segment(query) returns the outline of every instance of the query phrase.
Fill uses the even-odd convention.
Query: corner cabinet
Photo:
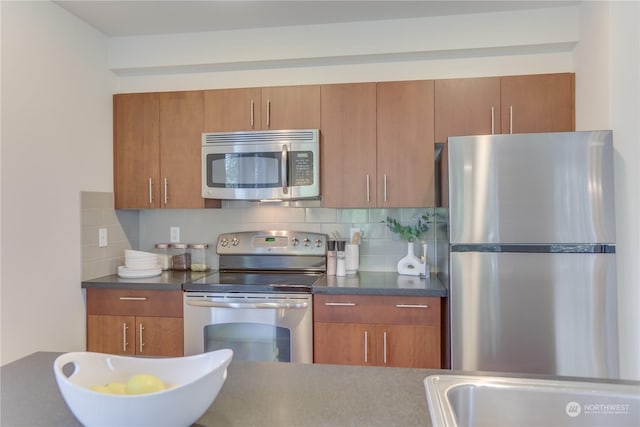
[[[314,363],[426,368],[437,369],[441,368],[441,298],[425,297],[327,295],[314,295]]]
[[[204,128],[206,132],[295,129],[320,129],[320,85],[314,85],[297,86],[233,89],[213,89],[204,91]]]
[[[188,208],[215,207],[215,203],[209,201],[207,205],[201,195],[201,136],[203,129],[203,91],[186,91],[179,92],[126,94],[114,95],[114,185],[116,209],[165,208]]]
[[[321,91],[322,178],[322,202],[324,207],[351,208],[419,207],[434,206],[435,198],[434,184],[433,95],[433,81],[408,81],[402,82],[367,83],[323,85]]]
[[[184,356],[182,291],[162,291],[103,289],[88,288],[87,293],[87,351],[126,355],[167,356]]]

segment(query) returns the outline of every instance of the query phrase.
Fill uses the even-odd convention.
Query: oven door
[[[185,356],[226,348],[234,350],[234,360],[270,361],[312,363],[313,359],[312,316],[312,297],[308,294],[240,294],[234,293],[224,294],[193,292],[184,292],[184,344]]]

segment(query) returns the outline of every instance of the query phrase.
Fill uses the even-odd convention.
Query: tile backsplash
[[[428,244],[428,255],[432,272],[446,271],[447,229],[447,210],[442,208],[352,209],[340,209],[312,207],[261,206],[254,204],[238,207],[224,207],[220,209],[171,209],[113,210],[113,194],[82,192],[82,279],[93,278],[116,273],[117,266],[123,264],[124,250],[128,248],[151,251],[157,242],[170,242],[170,227],[180,227],[180,241],[188,243],[210,243],[206,262],[212,268],[219,267],[214,245],[219,234],[228,232],[285,229],[317,232],[349,238],[351,228],[360,228],[363,232],[360,253],[360,269],[371,271],[395,271],[397,263],[407,252],[407,243],[399,238],[386,227],[385,221],[388,215],[405,224],[415,223],[427,210],[435,221],[421,239]],[[98,230],[101,226],[107,228],[109,238],[108,247],[98,248]],[[422,244],[417,241],[415,251],[416,256],[422,255]]]
[[[81,249],[82,265],[81,279],[86,280],[116,273],[118,266],[123,264],[124,256],[124,250],[139,247],[139,211],[114,210],[114,195],[110,192],[81,192]],[[98,232],[99,228],[105,228],[107,232],[107,247],[98,247]]]

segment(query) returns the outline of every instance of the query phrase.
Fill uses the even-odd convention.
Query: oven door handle
[[[300,309],[308,307],[308,302],[225,302],[213,301],[205,299],[190,299],[186,301],[187,305],[199,307],[229,308],[234,309]]]

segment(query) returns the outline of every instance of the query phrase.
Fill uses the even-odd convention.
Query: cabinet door
[[[435,81],[435,142],[445,143],[448,137],[452,136],[475,135],[485,135],[499,133],[501,129],[500,114],[500,77],[488,77],[486,78],[445,79]]]
[[[260,88],[243,88],[239,89],[224,89],[206,90],[204,93],[204,132],[210,132],[239,131],[257,130],[262,128],[261,97],[261,92]]]
[[[434,170],[434,81],[405,81],[377,83],[377,207],[428,207],[435,205]]]
[[[383,366],[441,369],[441,339],[439,326],[407,325],[376,325],[376,352],[378,365]]]
[[[575,130],[575,75],[571,73],[532,75],[501,77],[501,85],[502,133],[562,132]]]
[[[143,93],[139,94],[119,94],[114,96],[114,181],[115,209],[132,208],[155,208],[160,207],[159,156],[160,149],[159,138],[159,95],[155,93]]]
[[[159,317],[139,317],[136,317],[136,354],[143,355],[166,356],[184,356],[183,318]]]
[[[361,84],[345,84],[325,85],[321,87],[321,138],[322,200],[323,206],[339,208],[376,207],[376,83],[363,83]]]
[[[161,207],[170,208],[203,208],[203,199],[201,195],[201,142],[204,125],[203,120],[204,111],[202,91],[186,91],[182,92],[160,93],[160,137]]]
[[[320,128],[320,85],[309,85],[307,86],[298,86],[276,87],[263,88],[261,92],[262,114],[262,128],[271,130],[284,129],[316,129]]]
[[[135,327],[135,318],[131,316],[89,315],[88,315],[87,318],[87,351],[113,354],[134,355],[136,342]]]
[[[375,328],[371,325],[351,323],[324,323],[316,322],[314,325],[314,363],[319,363],[349,365],[375,365]]]

